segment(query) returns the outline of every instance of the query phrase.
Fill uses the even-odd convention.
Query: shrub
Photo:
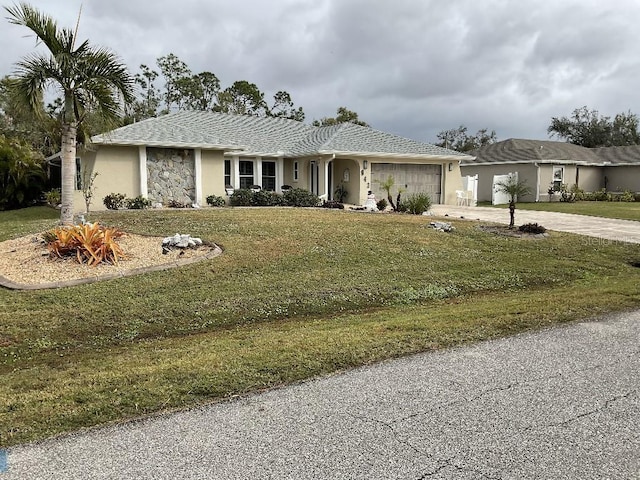
[[[88,223],[83,225],[65,226],[56,228],[45,233],[43,237],[47,245],[50,255],[61,258],[70,256],[74,256],[79,263],[86,263],[92,267],[102,262],[117,264],[119,258],[127,258],[117,241],[124,233],[115,228],[107,228],[95,223]]]
[[[56,188],[44,193],[46,203],[54,207],[60,204],[61,200],[61,192],[59,188]]]
[[[209,195],[206,199],[207,204],[213,207],[222,207],[226,205],[226,202],[224,198],[220,196],[213,195]]]
[[[338,199],[338,203],[343,203],[347,196],[348,196],[348,192],[344,184],[340,183],[336,189],[335,189],[334,193]]]
[[[231,206],[250,206],[253,192],[249,189],[238,189],[229,197]]]
[[[428,194],[420,193],[416,193],[408,196],[405,200],[401,202],[402,210],[415,215],[420,215],[428,211],[431,207],[431,200]],[[400,211],[400,205],[399,208]]]
[[[323,208],[334,209],[345,209],[344,204],[343,204],[338,201],[334,200],[329,200],[331,201],[325,201],[321,204]]]
[[[173,199],[169,201],[168,206],[168,207],[173,208],[186,208],[186,205],[183,203]]]
[[[131,209],[143,209],[147,208],[151,206],[151,201],[145,198],[141,195],[131,199],[131,198],[126,199],[125,204],[126,202],[126,208]]]
[[[20,208],[28,206],[36,202],[41,195],[46,180],[46,176],[41,156],[37,153],[25,142],[5,138],[0,134],[0,210],[7,210]]]
[[[259,190],[252,193],[251,198],[251,205],[256,206],[276,206],[282,204],[282,196],[272,191],[263,190]]]
[[[320,201],[319,197],[315,194],[309,191],[299,188],[294,188],[284,193],[284,204],[289,206],[300,207],[314,207],[319,205]]]
[[[524,224],[519,227],[519,231],[523,232],[524,233],[537,234],[541,234],[546,232],[546,228],[536,223],[527,223],[529,224]]]
[[[607,192],[605,188],[595,192],[588,193],[584,195],[584,200],[593,201],[610,201],[611,199],[611,195]]]
[[[124,194],[116,193],[111,193],[103,198],[103,203],[107,209],[112,210],[117,210],[124,207],[126,198]]]
[[[377,209],[380,211],[384,211],[387,207],[388,206],[388,202],[386,199],[382,198],[376,202]]]
[[[635,202],[635,195],[631,192],[627,190],[626,190],[619,196],[618,200],[621,202]]]

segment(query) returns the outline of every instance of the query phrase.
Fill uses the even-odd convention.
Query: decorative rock
[[[200,238],[194,237],[193,238],[187,234],[181,234],[177,233],[173,236],[165,237],[162,242],[163,252],[167,249],[173,248],[174,247],[182,249],[189,248],[195,248],[204,244]]]
[[[431,221],[430,226],[434,228],[438,231],[445,232],[450,232],[456,229],[449,223],[443,222],[432,222]]]

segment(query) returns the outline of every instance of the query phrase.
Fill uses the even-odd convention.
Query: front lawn
[[[640,306],[640,270],[630,265],[640,261],[640,245],[602,244],[581,241],[580,237],[555,232],[547,240],[525,240],[484,233],[473,222],[455,221],[456,232],[440,233],[428,227],[430,218],[420,216],[359,213],[335,210],[276,208],[226,208],[222,209],[102,212],[90,219],[134,233],[164,236],[185,232],[222,245],[223,256],[178,269],[63,289],[23,292],[0,289],[0,447],[106,422],[200,404],[406,354],[452,346],[611,312]],[[56,223],[47,210],[0,212],[0,240],[36,233]]]
[[[600,217],[640,221],[640,202],[610,202],[604,201],[600,202],[592,201],[580,201],[571,203],[565,202],[548,202],[526,203],[517,203],[517,209],[557,212],[596,216]],[[500,205],[501,208],[508,208],[508,205]],[[492,206],[489,204],[484,204],[481,206]]]

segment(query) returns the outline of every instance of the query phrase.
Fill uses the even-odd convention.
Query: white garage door
[[[386,192],[380,188],[380,182],[385,182],[390,175],[394,180],[394,186],[391,193],[395,198],[399,186],[405,189],[404,195],[415,193],[425,193],[429,195],[433,204],[440,204],[442,165],[391,164],[385,163],[373,163],[371,166],[371,188],[377,199],[386,198]]]

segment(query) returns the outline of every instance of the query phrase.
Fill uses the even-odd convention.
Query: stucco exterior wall
[[[443,187],[441,195],[441,203],[448,205],[455,205],[457,201],[456,194],[456,190],[462,190],[462,173],[459,161],[454,162],[445,162],[442,169],[443,179]],[[449,171],[449,166],[451,164],[452,171]]]
[[[509,164],[505,165],[466,165],[461,167],[461,175],[465,176],[478,174],[478,202],[492,202],[493,180],[494,175],[504,175],[517,172],[519,181],[526,181],[526,183],[532,190],[532,194],[523,197],[518,201],[531,202],[536,202],[536,197],[535,190],[537,187],[537,177],[538,173],[535,165],[519,164]],[[541,168],[540,188],[546,196],[549,184],[551,180],[552,170],[549,165],[549,181],[545,184],[543,178],[543,172]]]
[[[202,150],[201,154],[202,194],[202,203],[206,205],[206,198],[211,195],[225,196],[224,167],[224,157],[222,151]]]
[[[586,192],[593,192],[604,188],[604,171],[602,167],[590,167],[578,166],[578,186]]]
[[[83,168],[88,168],[91,173],[98,172],[94,182],[94,194],[90,210],[105,210],[106,208],[103,203],[103,198],[110,193],[121,193],[129,197],[135,197],[141,194],[140,189],[140,181],[138,147],[98,146],[96,151],[87,151],[81,155]],[[74,211],[77,213],[85,211],[85,202],[81,191],[76,191],[74,197]]]
[[[333,160],[333,185],[330,186],[332,198],[339,200],[335,194],[335,191],[338,186],[342,184],[348,193],[344,200],[345,203],[352,204],[361,204],[360,199],[360,192],[361,186],[360,171],[358,163],[354,160],[348,159],[337,159],[339,158]],[[348,170],[348,181],[345,177],[345,174]]]
[[[614,167],[604,167],[604,174],[607,179],[607,190],[612,192],[623,191],[640,192],[640,167],[636,166],[618,166]],[[604,179],[603,181],[603,188],[604,186]]]

